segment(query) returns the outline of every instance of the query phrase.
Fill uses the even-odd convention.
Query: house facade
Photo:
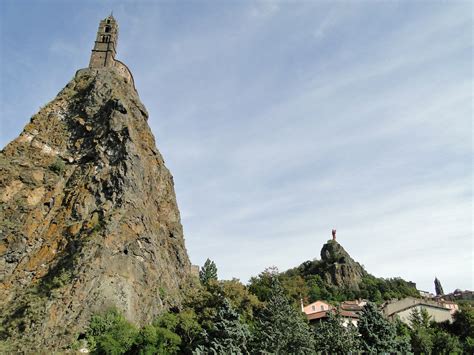
[[[359,306],[359,301],[348,301],[344,302],[337,309],[333,306],[323,301],[319,300],[306,306],[301,303],[301,309],[303,313],[305,313],[307,318],[310,323],[313,323],[327,319],[330,312],[336,312],[340,315],[341,319],[341,324],[346,327],[350,324],[357,326],[359,316],[359,312],[361,311],[363,306]]]
[[[430,300],[408,297],[406,298],[385,303],[382,308],[382,311],[385,317],[392,320],[398,318],[407,325],[410,325],[410,318],[413,311],[416,310],[420,311],[425,310],[434,322],[454,321],[452,316],[455,311],[455,306],[447,305],[442,302],[438,302]],[[448,307],[454,307],[452,309]]]

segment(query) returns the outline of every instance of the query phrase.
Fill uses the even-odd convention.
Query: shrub
[[[138,333],[136,327],[125,319],[124,316],[114,309],[112,309],[101,315],[93,315],[86,334],[86,338],[89,346],[89,350],[93,350],[94,353],[103,354],[123,354],[130,350],[136,341]]]
[[[59,158],[57,158],[49,167],[50,170],[59,175],[65,170],[65,164],[63,160]]]

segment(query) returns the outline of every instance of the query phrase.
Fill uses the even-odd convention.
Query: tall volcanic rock
[[[103,67],[91,61],[90,68],[80,70],[55,99],[33,116],[19,137],[6,146],[0,153],[0,339],[22,345],[22,349],[39,350],[65,348],[83,332],[92,314],[114,306],[123,312],[127,318],[138,325],[146,324],[165,308],[179,305],[182,289],[189,283],[190,264],[186,251],[172,177],[155,145],[154,137],[147,123],[148,115],[137,94],[130,74],[119,61],[104,63]],[[100,59],[101,51],[92,54]]]
[[[323,270],[323,277],[327,283],[340,287],[341,286],[354,289],[358,289],[363,277],[367,275],[367,273],[364,269],[358,262],[354,261],[341,245],[335,240],[329,240],[323,246],[321,250],[321,261],[320,266]]]
[[[370,276],[360,263],[355,261],[343,247],[335,240],[335,231],[333,231],[333,239],[326,242],[322,247],[320,252],[321,260],[314,259],[306,261],[299,266],[288,270],[285,274],[289,276],[295,275],[299,275],[305,278],[318,275],[327,286],[357,291],[364,277]]]

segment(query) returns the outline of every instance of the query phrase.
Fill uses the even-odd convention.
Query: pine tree
[[[436,276],[434,281],[435,287],[435,291],[437,296],[445,295],[441,284],[439,280]]]
[[[199,274],[200,280],[203,285],[207,285],[208,284],[210,280],[217,280],[217,268],[215,263],[208,258],[205,262],[203,267],[201,267]]]
[[[258,353],[267,353],[284,354],[288,353],[307,354],[314,353],[314,339],[310,328],[306,320],[298,309],[294,308],[284,293],[282,286],[276,277],[273,277],[270,298],[262,311],[257,318],[256,330],[254,335],[253,342],[254,351]]]
[[[385,353],[396,352],[398,347],[396,330],[395,326],[385,319],[383,317],[378,311],[375,304],[369,302],[364,307],[359,319],[358,326],[361,337],[362,346],[363,350],[369,353]]]
[[[206,345],[199,346],[194,352],[196,354],[248,354],[247,346],[248,340],[250,337],[250,333],[247,325],[241,322],[239,314],[232,308],[229,302],[225,297],[217,311],[217,315],[214,321],[212,328],[205,332],[204,336],[206,339]]]
[[[359,343],[357,328],[350,323],[346,328],[342,324],[341,318],[339,314],[330,312],[327,319],[322,321],[314,327],[315,348],[316,352],[326,354],[337,354],[358,353],[360,344]]]

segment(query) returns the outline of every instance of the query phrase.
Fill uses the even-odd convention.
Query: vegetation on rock
[[[205,285],[209,283],[212,280],[217,280],[217,268],[215,263],[208,258],[205,262],[203,266],[200,270],[199,272],[199,276],[201,283]]]
[[[357,327],[350,325],[344,328],[339,314],[330,312],[327,319],[309,325],[279,280],[275,268],[264,272],[265,277],[270,277],[270,293],[266,301],[262,302],[237,280],[225,281],[212,280],[206,285],[197,285],[188,293],[182,309],[175,309],[165,312],[148,325],[138,330],[115,310],[93,317],[84,338],[88,341],[86,345],[95,354],[282,354],[290,353],[307,354],[387,353],[448,354],[472,353],[473,345],[474,312],[470,306],[463,307],[456,316],[453,324],[432,322],[425,312],[413,312],[411,328],[398,320],[391,322],[384,318],[374,303],[368,303],[364,308]],[[248,303],[248,307],[241,306]]]

